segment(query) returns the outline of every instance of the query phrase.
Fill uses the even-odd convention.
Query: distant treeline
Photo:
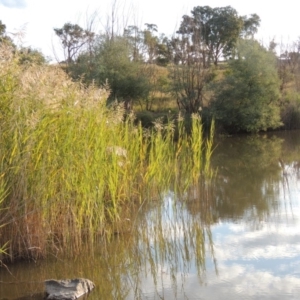
[[[179,111],[187,115],[194,113],[200,114],[203,121],[209,124],[214,118],[218,129],[227,132],[255,132],[273,129],[289,129],[300,128],[300,40],[288,46],[282,46],[279,52],[277,42],[272,40],[267,47],[254,39],[261,22],[259,15],[241,16],[231,6],[221,7],[198,6],[193,8],[189,15],[184,15],[176,34],[170,37],[159,33],[156,24],[146,23],[144,29],[134,25],[124,27],[122,32],[114,30],[115,19],[100,32],[92,31],[96,16],[92,17],[86,30],[77,24],[66,23],[60,28],[54,29],[64,51],[65,59],[59,62],[62,68],[75,80],[80,80],[83,84],[109,87],[108,103],[114,101],[123,102],[127,111],[134,110],[144,124],[150,124],[158,113],[175,114]],[[46,63],[41,53],[30,48],[19,48],[20,63]],[[5,32],[5,25],[0,23],[1,42],[12,42]]]

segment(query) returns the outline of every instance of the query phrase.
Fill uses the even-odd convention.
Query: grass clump
[[[122,221],[128,207],[139,203],[149,191],[165,189],[175,180],[182,165],[187,172],[183,175],[187,181],[191,180],[188,174],[193,173],[193,178],[199,176],[202,168],[203,150],[201,122],[195,123],[193,129],[194,134],[189,139],[183,128],[180,129],[179,142],[174,145],[174,126],[172,122],[163,125],[158,122],[153,128],[146,131],[139,125],[134,124],[134,116],[129,116],[124,120],[124,110],[122,105],[116,104],[108,108],[105,103],[109,93],[104,89],[99,89],[93,86],[87,87],[71,81],[63,71],[53,66],[19,66],[11,55],[0,61],[0,133],[1,183],[6,184],[0,187],[0,247],[6,244],[6,252],[2,251],[2,256],[10,259],[43,257],[49,253],[62,253],[77,254],[81,249],[83,243],[93,246],[96,236],[109,233],[115,224]]]

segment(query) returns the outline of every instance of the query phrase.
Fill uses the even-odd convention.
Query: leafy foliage
[[[257,33],[258,29],[258,28],[260,25],[260,17],[256,14],[251,14],[249,18],[247,16],[243,16],[242,18],[243,22],[243,27],[242,34],[245,38],[249,37],[253,38],[255,33]]]
[[[259,17],[253,14],[251,18],[238,16],[236,10],[229,6],[223,7],[212,8],[208,6],[196,6],[191,12],[191,16],[185,15],[177,32],[177,36],[172,38],[169,42],[169,48],[172,55],[173,62],[170,69],[170,75],[172,82],[172,91],[176,98],[179,109],[183,109],[189,113],[197,113],[203,106],[204,92],[207,85],[214,77],[214,71],[212,67],[212,61],[216,67],[220,58],[225,57],[233,56],[235,52],[236,43],[243,30],[248,33],[254,31],[259,24]]]
[[[185,15],[178,31],[178,33],[188,35],[191,43],[195,44],[197,43],[202,45],[203,53],[205,52],[206,55],[205,60],[208,65],[212,62],[217,65],[221,56],[226,57],[230,56],[236,45],[237,40],[242,34],[245,36],[253,36],[260,24],[260,19],[257,14],[252,14],[250,18],[239,16],[236,10],[230,6],[212,8],[208,6],[196,6],[191,12],[191,16]]]
[[[237,50],[237,57],[229,62],[228,69],[223,79],[219,81],[216,87],[216,94],[212,106],[213,112],[217,121],[223,125],[228,131],[240,131],[255,132],[272,128],[276,128],[283,124],[280,122],[279,97],[279,90],[280,84],[276,68],[276,62],[274,54],[269,52],[265,49],[257,42],[253,40],[240,40]]]
[[[94,83],[100,86],[102,86],[108,83],[110,90],[110,100],[116,100],[125,102],[125,106],[129,109],[134,100],[147,97],[150,88],[148,79],[144,71],[143,65],[139,62],[131,60],[132,48],[125,38],[121,37],[115,36],[113,40],[109,39],[104,36],[99,37],[94,46],[92,56],[90,53],[86,53],[78,57],[77,63],[69,67],[73,77],[84,75],[84,80],[89,83]]]
[[[0,22],[0,45],[3,44],[4,44],[15,47],[15,45],[13,43],[12,39],[7,35],[6,30],[6,25],[2,23],[1,19]]]
[[[157,36],[157,25],[153,24],[145,23],[146,29],[141,31],[137,26],[128,26],[124,31],[124,36],[131,45],[132,49],[131,57],[132,61],[138,61],[150,64],[155,64],[162,65],[166,66],[170,59],[170,55],[168,45],[168,38],[163,35]]]
[[[18,62],[21,64],[27,64],[25,65],[32,64],[41,65],[46,63],[47,61],[47,60],[41,52],[37,50],[30,47],[22,47],[18,52]]]
[[[1,19],[0,21],[0,36],[3,36],[5,33],[6,29],[6,25],[2,23]]]

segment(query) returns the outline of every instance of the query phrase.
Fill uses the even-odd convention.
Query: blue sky
[[[22,31],[26,34],[17,42],[26,46],[30,45],[35,48],[39,49],[48,56],[53,56],[53,44],[57,49],[57,39],[54,34],[53,28],[58,27],[62,27],[64,23],[69,22],[77,23],[84,27],[86,23],[87,16],[93,15],[91,14],[97,11],[97,31],[103,30],[105,26],[107,17],[111,11],[112,3],[115,1],[117,5],[120,23],[125,23],[128,25],[137,25],[142,28],[145,23],[153,23],[158,25],[159,32],[170,35],[177,29],[182,16],[189,13],[194,6],[201,6],[208,5],[212,7],[218,7],[230,5],[236,9],[240,15],[249,15],[252,13],[256,13],[260,16],[262,21],[257,38],[261,40],[266,44],[274,37],[278,42],[289,43],[296,40],[300,34],[300,19],[298,16],[298,9],[297,0],[274,1],[260,0],[243,1],[239,0],[187,0],[183,1],[169,0],[152,0],[150,1],[140,0],[52,0],[0,0],[0,20],[7,25],[7,31],[13,33]]]

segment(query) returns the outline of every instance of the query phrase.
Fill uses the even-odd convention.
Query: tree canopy
[[[7,35],[6,30],[6,26],[0,19],[0,44],[2,43],[11,44],[9,45],[14,46],[13,43],[12,39]]]
[[[70,65],[68,69],[74,78],[83,76],[83,80],[87,83],[93,83],[100,86],[108,84],[110,89],[110,100],[114,100],[123,101],[129,110],[133,100],[142,99],[148,96],[149,90],[149,80],[146,76],[142,62],[132,60],[132,46],[125,37],[115,36],[113,40],[104,35],[98,37],[94,44],[92,53],[84,53],[79,56],[75,63]]]
[[[252,14],[249,19],[247,16],[240,17],[236,10],[230,6],[212,8],[209,6],[196,6],[191,12],[191,16],[184,15],[179,29],[177,33],[185,35],[189,37],[190,43],[197,44],[201,44],[202,47],[206,54],[206,60],[209,65],[212,61],[216,66],[221,56],[226,57],[230,57],[238,39],[241,35],[248,36],[253,35],[257,30],[260,24],[260,19],[256,14]]]
[[[280,121],[280,116],[279,99],[280,95],[279,91],[280,83],[276,67],[276,58],[274,53],[270,52],[263,47],[255,40],[240,40],[237,46],[236,57],[229,62],[227,71],[223,77],[214,88],[215,96],[212,106],[213,113],[217,121],[230,131],[237,131],[256,132],[272,128],[276,128],[282,125]]]
[[[95,16],[85,30],[77,24],[66,23],[60,28],[53,29],[59,39],[64,52],[65,58],[61,66],[74,80],[79,80],[86,85],[95,84],[99,86],[104,85],[110,89],[110,95],[108,101],[113,100],[124,102],[127,108],[131,108],[134,103],[140,104],[142,109],[151,110],[155,109],[180,110],[188,114],[200,113],[203,118],[214,116],[223,127],[229,131],[240,131],[255,132],[281,126],[280,117],[287,124],[287,120],[293,120],[300,116],[299,102],[300,96],[300,50],[299,41],[277,56],[277,42],[272,39],[267,50],[254,38],[260,25],[260,17],[255,13],[248,16],[242,16],[231,6],[219,7],[195,6],[189,14],[184,15],[176,33],[169,37],[158,32],[157,24],[145,23],[143,28],[123,22],[124,28],[117,20],[116,8],[114,5],[111,18],[102,32],[93,32]],[[6,33],[6,26],[0,20],[0,43],[9,55],[14,55],[20,65],[42,64],[46,62],[44,56],[36,49],[13,43],[14,33]]]
[[[89,30],[85,30],[78,25],[77,24],[65,23],[62,28],[54,28],[55,34],[59,37],[65,53],[65,59],[67,63],[73,62],[77,57],[81,50],[87,43],[91,42],[95,34]]]

